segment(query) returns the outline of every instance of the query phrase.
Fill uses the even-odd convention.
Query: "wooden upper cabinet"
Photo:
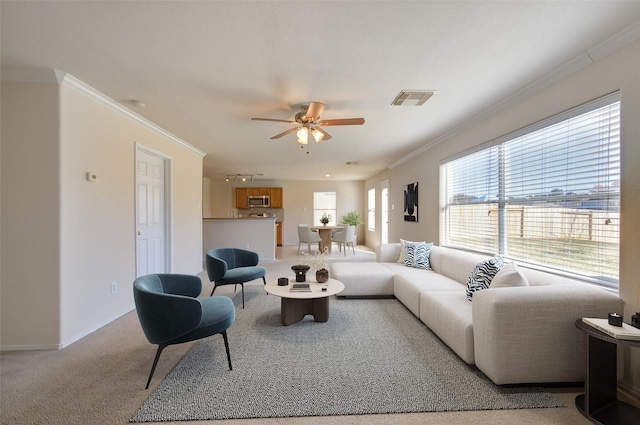
[[[249,208],[248,201],[248,196],[262,196],[266,195],[270,196],[270,208],[283,208],[283,188],[261,188],[255,187],[253,188],[236,188],[236,208],[246,209]]]
[[[270,195],[270,188],[259,188],[255,187],[257,188],[248,188],[248,195],[253,195],[257,196]]]
[[[236,188],[236,208],[242,208],[244,209],[249,208],[248,202],[248,198],[249,192],[248,188]]]
[[[281,188],[269,188],[270,190],[270,200],[271,208],[283,208],[283,189]]]

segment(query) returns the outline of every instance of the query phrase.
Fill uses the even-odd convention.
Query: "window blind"
[[[336,191],[329,191],[325,192],[314,192],[313,215],[313,225],[322,225],[320,220],[323,215],[326,214],[332,216],[328,224],[331,225],[335,225],[336,221],[337,205]]]
[[[501,141],[488,147],[442,164],[440,172],[441,240],[443,245],[487,253],[500,253],[511,259],[567,273],[609,287],[617,287],[619,254],[620,160],[620,103],[618,95],[606,97],[609,102],[604,105],[601,99],[593,102],[590,109],[584,105],[562,114],[562,120],[550,119],[551,124]]]

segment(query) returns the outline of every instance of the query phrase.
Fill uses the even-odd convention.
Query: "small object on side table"
[[[640,312],[636,312],[631,318],[631,326],[635,327],[640,329]]]
[[[305,282],[306,280],[306,274],[310,268],[310,266],[306,265],[295,265],[290,268],[295,272],[296,278],[296,282]]]
[[[316,271],[316,280],[318,283],[322,283],[326,282],[329,278],[329,271],[325,268],[323,268]]]
[[[287,286],[289,283],[289,279],[285,277],[281,278],[278,278],[278,286]]]
[[[608,316],[608,324],[613,326],[622,327],[622,317],[620,314],[616,313],[609,313]]]

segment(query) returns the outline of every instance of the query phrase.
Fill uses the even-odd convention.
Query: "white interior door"
[[[162,273],[167,272],[167,204],[167,181],[166,177],[167,159],[137,148],[136,157],[136,242],[137,276],[153,273]]]
[[[381,243],[383,244],[388,243],[388,236],[389,214],[389,184],[388,180],[381,183]]]

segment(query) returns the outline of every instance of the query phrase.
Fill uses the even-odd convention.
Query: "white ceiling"
[[[485,2],[481,1],[228,1],[144,1],[14,2],[1,0],[1,68],[6,71],[54,69],[65,71],[206,153],[204,175],[217,179],[227,174],[262,174],[264,179],[313,179],[360,180],[371,176],[457,128],[513,94],[524,89],[615,34],[640,21],[640,2],[580,1]],[[301,150],[294,133],[274,141],[268,138],[291,127],[287,123],[250,121],[251,116],[292,120],[300,105],[313,100],[327,104],[323,119],[365,117],[363,126],[324,127],[334,138]],[[402,89],[437,91],[425,105],[418,107],[390,106],[393,100]],[[135,108],[125,102],[134,98],[145,102],[146,108]],[[344,165],[348,161],[358,161],[360,165]]]

